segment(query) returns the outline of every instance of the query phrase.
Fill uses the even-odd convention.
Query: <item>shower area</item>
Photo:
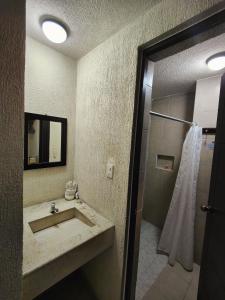
[[[175,55],[162,59],[154,64],[154,76],[152,85],[145,84],[145,89],[149,92],[145,93],[146,100],[150,102],[148,109],[149,125],[143,130],[143,134],[146,138],[146,152],[141,230],[136,291],[136,300],[197,300],[198,283],[204,236],[206,216],[201,210],[201,206],[207,204],[208,200],[214,145],[221,76],[221,72],[211,74],[203,64],[203,68],[195,65],[197,60],[205,62],[209,53],[217,51],[215,45],[224,38],[224,34],[199,44]],[[176,63],[182,60],[182,65]]]
[[[184,122],[166,118],[156,115],[151,115],[151,122],[148,143],[148,154],[146,163],[146,167],[143,214],[141,232],[139,259],[139,264],[138,281],[136,293],[136,300],[142,300],[148,291],[151,295],[151,287],[156,282],[159,275],[167,266],[168,260],[167,256],[159,253],[159,244],[160,238],[170,205],[180,164],[183,144],[187,133],[191,125]],[[160,98],[154,99],[152,103],[152,111],[156,112],[160,112],[160,114],[180,119],[191,123],[193,119],[194,99],[194,93],[167,96]]]

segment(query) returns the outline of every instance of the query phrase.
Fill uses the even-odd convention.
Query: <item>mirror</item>
[[[25,113],[25,131],[24,158],[24,169],[29,169],[49,167],[60,166],[66,165],[66,151],[67,129],[67,119],[44,115],[41,115],[29,113]]]

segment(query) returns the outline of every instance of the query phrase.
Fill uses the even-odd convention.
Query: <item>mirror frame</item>
[[[65,118],[58,117],[46,115],[37,114],[25,112],[24,129],[24,170],[29,170],[34,169],[45,168],[61,166],[65,166],[66,164],[67,152],[67,119]],[[61,161],[57,162],[48,162],[33,164],[28,164],[28,122],[31,120],[44,120],[48,121],[59,122],[62,124],[61,137]]]

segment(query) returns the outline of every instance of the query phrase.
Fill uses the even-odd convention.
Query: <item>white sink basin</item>
[[[33,233],[36,233],[40,231],[45,230],[53,226],[57,228],[57,225],[61,224],[69,220],[80,223],[80,222],[92,228],[95,224],[84,215],[78,210],[75,208],[71,208],[69,209],[55,213],[51,215],[29,222],[29,224]]]

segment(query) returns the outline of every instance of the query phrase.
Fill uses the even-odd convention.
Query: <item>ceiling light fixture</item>
[[[225,52],[221,52],[223,53],[218,53],[210,57],[206,60],[206,63],[209,69],[214,71],[218,71],[223,69],[224,67],[225,69]]]
[[[68,35],[67,31],[64,26],[57,21],[51,20],[44,20],[42,23],[42,29],[45,35],[51,42],[56,43],[62,43],[66,41]]]

